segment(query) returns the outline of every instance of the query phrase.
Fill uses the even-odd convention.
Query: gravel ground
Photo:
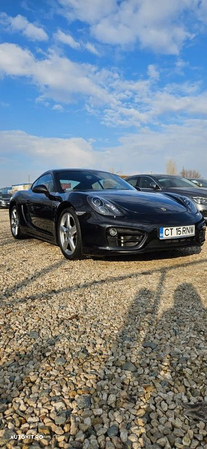
[[[2,281],[0,327],[1,336],[0,343],[1,358],[0,375],[0,448],[25,448],[129,449],[190,448],[207,449],[207,372],[207,346],[206,339],[207,317],[207,242],[201,250],[187,250],[159,255],[150,255],[139,258],[87,259],[71,262],[64,259],[59,248],[33,239],[15,241],[10,235],[8,211],[0,210],[0,274]],[[187,410],[187,404],[196,404],[195,410]]]

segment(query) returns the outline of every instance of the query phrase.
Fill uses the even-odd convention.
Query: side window
[[[153,188],[149,185],[154,181],[151,178],[146,176],[147,177],[142,177],[140,181],[140,187],[143,188],[148,188],[152,189]]]
[[[54,184],[52,176],[49,172],[48,174],[44,175],[39,178],[35,182],[32,187],[34,187],[38,185],[44,185],[48,188],[49,192],[55,191],[54,190]]]
[[[66,191],[70,191],[74,189],[79,186],[80,182],[72,179],[73,180],[69,179],[60,179],[60,185],[62,190],[66,192]]]
[[[134,187],[136,187],[138,183],[138,182],[137,178],[131,178],[126,181],[129,182],[131,186],[132,185]]]
[[[99,181],[92,184],[92,188],[95,189],[99,190],[102,189],[116,189],[118,188],[117,181],[113,179],[109,178],[105,178],[103,179],[99,179]]]

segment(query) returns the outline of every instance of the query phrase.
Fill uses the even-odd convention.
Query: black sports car
[[[192,201],[187,198],[176,194],[169,197],[161,195],[139,192],[125,181],[116,175],[96,170],[72,169],[60,169],[46,172],[36,180],[28,191],[20,191],[14,194],[10,203],[10,215],[11,231],[14,238],[20,238],[26,236],[35,237],[59,245],[64,256],[68,259],[80,258],[82,254],[136,254],[151,251],[192,246],[201,246],[205,239],[205,222]]]

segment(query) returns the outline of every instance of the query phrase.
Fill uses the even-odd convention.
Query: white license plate
[[[159,228],[159,239],[169,239],[178,238],[191,237],[195,235],[195,225],[191,225],[189,226],[169,227],[163,227]]]

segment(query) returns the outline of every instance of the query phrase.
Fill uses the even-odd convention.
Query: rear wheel
[[[12,211],[11,209],[10,219],[10,223],[12,236],[16,239],[24,238],[23,237],[23,235],[21,231],[20,223],[20,219],[18,211],[16,206],[13,206]]]
[[[63,254],[66,258],[72,260],[81,258],[82,254],[82,242],[80,225],[77,217],[75,213],[72,208],[67,208],[62,211],[59,218],[57,228],[58,243]]]

